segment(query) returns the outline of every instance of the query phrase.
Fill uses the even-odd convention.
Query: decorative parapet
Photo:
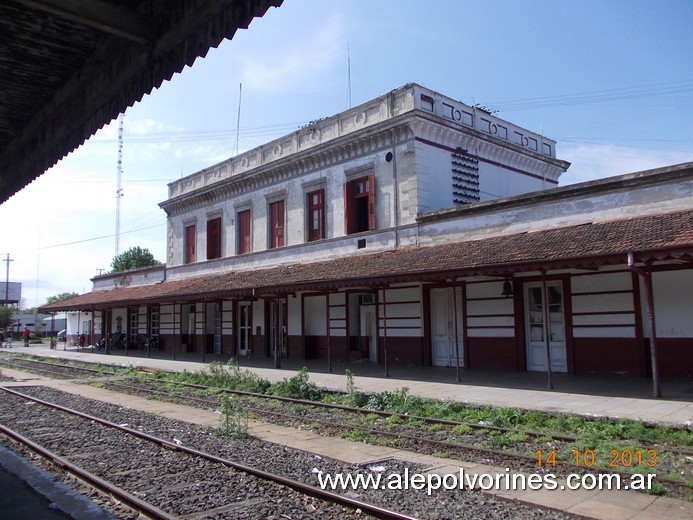
[[[416,84],[409,84],[356,107],[333,116],[312,122],[308,125],[292,133],[169,184],[168,198],[172,199],[210,185],[321,145],[406,113],[419,110],[531,151],[555,160],[555,141],[514,125],[496,117],[484,110],[459,102]]]
[[[466,127],[553,159],[555,159],[555,141],[498,118],[486,110],[474,106],[470,106],[414,84],[415,95],[414,100],[417,108]]]

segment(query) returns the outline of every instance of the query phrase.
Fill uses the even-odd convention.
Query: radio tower
[[[121,184],[122,184],[122,162],[123,140],[124,113],[121,113],[119,119],[118,142],[117,180],[116,193],[116,218],[115,241],[115,257],[119,255],[120,223],[120,200],[123,196]]]

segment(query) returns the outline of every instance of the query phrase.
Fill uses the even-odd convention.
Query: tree
[[[132,247],[127,251],[120,254],[113,259],[111,266],[111,273],[126,271],[132,269],[156,266],[161,265],[161,262],[157,261],[147,248],[142,249],[138,246],[136,247]]]
[[[6,305],[0,305],[0,331],[10,327],[12,323],[12,318],[14,311],[14,309]]]
[[[46,305],[48,305],[57,302],[66,300],[78,296],[78,293],[74,292],[65,292],[57,295],[52,296],[48,297],[46,301]]]

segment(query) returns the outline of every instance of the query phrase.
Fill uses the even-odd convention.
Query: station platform
[[[411,395],[461,401],[479,405],[491,405],[595,416],[624,417],[691,428],[692,403],[689,398],[693,385],[692,381],[672,381],[663,383],[665,398],[657,399],[646,397],[652,381],[647,380],[584,378],[559,374],[554,379],[555,390],[545,390],[546,375],[476,371],[461,371],[461,383],[456,382],[456,370],[421,367],[391,366],[389,377],[384,377],[382,365],[334,363],[330,374],[324,361],[294,363],[282,359],[283,369],[271,368],[272,360],[252,360],[242,357],[239,365],[273,382],[288,379],[304,366],[308,368],[310,382],[336,390],[346,390],[344,370],[348,368],[354,373],[356,386],[363,392],[393,391],[407,386]],[[627,519],[637,520],[687,519],[693,516],[693,503],[677,499],[622,491],[581,489],[572,491],[494,490],[487,493],[503,498],[571,514],[579,518],[606,520]],[[443,475],[463,469],[470,474],[502,474],[504,469],[480,464],[416,454],[393,448],[386,448],[338,438],[325,438],[311,431],[253,422],[250,434],[264,440],[354,464],[363,465],[384,459],[398,459],[418,463],[428,472]],[[152,353],[150,358],[140,352],[91,353],[91,349],[63,348],[62,344],[54,351],[47,346],[35,345],[10,350],[32,355],[117,365],[192,372],[204,369],[213,361],[227,361],[217,356],[206,356],[205,362],[190,355],[174,360],[162,353]],[[174,419],[212,427],[218,425],[219,417],[213,412],[162,401],[122,394],[101,388],[89,387],[89,397]],[[80,395],[85,391],[83,386],[69,381],[39,378],[4,384],[8,387],[37,384]],[[22,374],[11,369],[2,370],[11,376]]]
[[[345,391],[347,383],[346,368],[354,374],[354,382],[358,390],[367,393],[399,390],[406,387],[411,395],[462,402],[470,404],[543,411],[553,413],[573,413],[584,416],[639,420],[650,423],[693,429],[693,380],[664,380],[661,385],[663,397],[654,399],[652,379],[618,377],[584,376],[556,373],[552,374],[553,389],[548,389],[547,373],[515,372],[460,369],[458,382],[456,368],[410,366],[390,363],[386,377],[383,365],[364,362],[333,362],[330,371],[327,360],[303,360],[281,359],[282,368],[274,368],[274,359],[241,357],[238,361],[240,367],[251,371],[272,382],[291,378],[303,367],[307,368],[310,381],[327,389]],[[176,359],[168,352],[153,352],[112,350],[109,354],[87,348],[79,349],[60,342],[54,350],[47,344],[31,344],[28,348],[15,344],[14,348],[1,350],[33,355],[163,370],[192,372],[202,370],[214,361],[227,362],[228,356],[206,354],[203,361],[201,354],[176,354]]]

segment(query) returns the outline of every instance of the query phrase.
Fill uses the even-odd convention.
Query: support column
[[[650,334],[649,343],[653,382],[653,394],[655,398],[662,398],[660,376],[659,372],[658,359],[655,316],[652,275],[652,263],[646,263],[646,269],[639,268],[635,265],[633,253],[628,253],[628,264],[631,269],[639,275],[643,277],[648,325]]]
[[[274,299],[274,311],[271,316],[272,320],[271,327],[272,325],[272,332],[274,347],[275,368],[281,368],[280,334],[279,326],[280,320],[279,316],[280,310],[279,298]]]
[[[329,290],[325,293],[326,301],[326,326],[327,348],[328,368],[328,372],[332,374],[331,342],[330,323],[330,304],[329,300],[330,298],[330,294]]]
[[[387,288],[383,288],[383,353],[384,359],[385,377],[389,377],[388,357],[387,346],[387,303],[386,292]]]
[[[454,324],[454,332],[456,355],[456,382],[461,382],[460,368],[459,347],[458,317],[457,296],[457,279],[455,279],[452,286],[453,290],[453,302]]]

